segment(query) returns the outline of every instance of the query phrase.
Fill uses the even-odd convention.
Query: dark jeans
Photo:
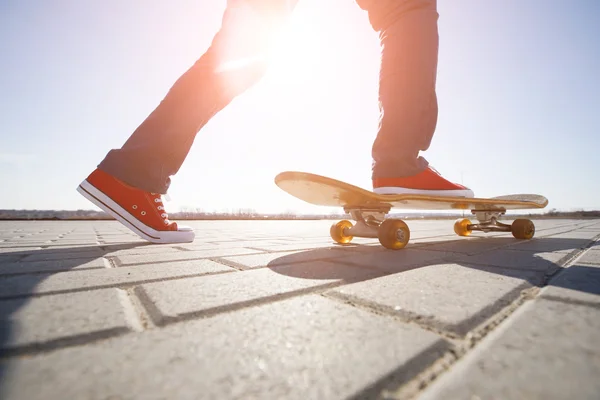
[[[228,0],[221,27],[209,48],[192,67],[179,78],[159,105],[135,131],[120,149],[111,150],[100,164],[99,168],[132,186],[151,192],[166,194],[170,183],[170,176],[176,174],[186,157],[197,133],[214,115],[261,78],[266,69],[265,54],[279,27],[285,22],[297,1],[275,0]],[[379,100],[381,115],[377,135],[372,148],[372,177],[389,177],[412,176],[427,167],[427,161],[418,154],[429,147],[437,122],[437,100],[435,90],[438,50],[437,8],[436,0],[357,0],[358,6],[367,11],[373,28],[379,33],[382,50],[379,83]]]

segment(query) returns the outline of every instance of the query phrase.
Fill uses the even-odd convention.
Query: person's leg
[[[429,147],[437,121],[437,102],[435,89],[437,68],[438,45],[437,12],[435,0],[357,0],[359,5],[368,12],[372,26],[379,34],[382,48],[379,83],[379,98],[381,114],[378,132],[372,149],[374,178],[410,176],[417,174],[427,167],[427,161],[419,156],[419,152],[425,150]]]
[[[277,30],[291,10],[293,2],[282,0],[228,0],[221,29],[216,35],[209,49],[191,68],[178,79],[161,103],[133,133],[122,148],[110,151],[98,167],[76,189],[86,198],[144,239],[156,243],[177,243],[194,241],[193,229],[170,221],[163,205],[161,195],[167,192],[170,182],[170,177],[178,171],[187,155],[197,132],[220,110],[259,79],[265,70],[269,49]]]
[[[372,148],[372,174],[374,190],[379,193],[418,193],[422,194],[472,196],[471,190],[446,180],[429,167],[428,163],[419,153],[429,148],[437,124],[438,108],[436,93],[436,81],[439,43],[437,1],[433,0],[356,0],[360,7],[367,11],[374,30],[379,33],[382,50],[379,83],[380,120],[377,135]]]
[[[111,150],[100,164],[99,169],[132,186],[148,192],[166,193],[170,183],[170,177],[177,172],[185,159],[197,133],[213,116],[249,87],[259,80],[266,68],[266,57],[273,39],[293,7],[295,2],[283,0],[228,0],[221,27],[209,48],[192,67],[179,78],[159,105],[133,133],[120,149]]]

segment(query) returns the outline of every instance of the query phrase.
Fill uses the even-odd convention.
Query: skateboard
[[[306,172],[286,171],[275,176],[275,182],[278,187],[297,198],[314,205],[342,207],[355,222],[343,220],[333,224],[330,230],[331,237],[336,243],[347,244],[355,237],[378,238],[383,247],[396,250],[404,248],[410,240],[410,231],[406,223],[400,219],[385,217],[393,209],[448,210],[470,210],[477,220],[475,224],[465,217],[454,222],[454,232],[460,236],[468,236],[474,231],[488,232],[492,231],[509,232],[517,239],[531,239],[535,233],[535,226],[530,219],[515,219],[510,225],[497,221],[509,210],[536,209],[545,208],[549,201],[543,196],[534,194],[517,194],[486,198],[451,197],[410,194],[381,195],[338,180]]]

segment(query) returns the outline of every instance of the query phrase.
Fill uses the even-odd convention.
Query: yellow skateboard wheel
[[[410,229],[404,221],[397,219],[387,219],[379,226],[378,233],[378,238],[383,247],[394,250],[398,250],[404,248],[408,243],[410,239]]]
[[[517,239],[525,239],[527,240],[533,238],[535,232],[535,228],[534,224],[531,220],[527,219],[517,219],[512,222],[511,228],[511,232],[513,236]]]
[[[455,233],[460,236],[469,236],[472,232],[472,231],[469,227],[470,224],[471,226],[471,221],[466,218],[462,218],[464,219],[459,219],[455,221],[454,228]]]
[[[346,244],[350,242],[353,238],[353,236],[345,234],[345,230],[350,228],[353,226],[352,222],[346,220],[342,220],[332,225],[330,229],[330,235],[333,240],[338,243],[342,244]]]

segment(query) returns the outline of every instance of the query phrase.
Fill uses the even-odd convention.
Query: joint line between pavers
[[[208,260],[216,263],[222,265],[235,269],[237,271],[243,271],[251,269],[252,268],[247,268],[245,267],[241,264],[221,258],[222,257],[209,257]]]
[[[136,332],[140,332],[144,330],[144,328],[148,327],[147,319],[144,314],[142,309],[136,306],[136,300],[138,300],[134,293],[134,288],[130,288],[126,290],[118,289],[117,290],[119,301],[125,317],[125,321],[131,329]]]
[[[565,231],[557,232],[550,234],[542,236],[535,235],[537,236],[535,237],[549,237],[560,234],[573,232],[581,229],[581,227],[577,226],[577,227]],[[555,229],[553,228],[547,228],[539,231],[542,232],[546,230]]]
[[[172,246],[171,248],[181,251],[186,252],[192,251],[192,250],[184,248],[185,247],[177,246]]]
[[[40,249],[41,248],[40,245],[34,244],[29,244],[23,243],[23,244],[7,242],[5,241],[3,244],[3,248],[7,248],[8,246],[5,245],[10,245],[10,248],[14,248],[16,249],[21,248],[25,248],[34,249],[33,252],[36,249]]]
[[[267,249],[256,247],[243,247],[250,250],[252,250],[262,252],[269,253],[273,253],[274,251]]]
[[[281,250],[273,249],[269,249],[257,247],[245,247],[243,248],[259,251],[264,253],[271,254],[284,253],[297,251],[299,252],[303,251],[322,250],[334,250],[340,248],[336,246],[310,247],[303,247],[299,246],[299,247],[292,249],[285,249]],[[353,245],[354,246],[349,246],[346,248],[354,248],[358,246]]]
[[[249,308],[278,302],[296,297],[321,294],[325,291],[346,284],[346,281],[337,281],[321,285],[263,297],[238,302],[210,308],[202,310],[183,313],[173,316],[166,316],[161,314],[160,310],[149,297],[143,287],[139,286],[135,288],[135,293],[138,297],[148,313],[153,323],[157,326],[163,327],[172,324],[197,319],[204,319]]]
[[[482,324],[474,329],[460,342],[448,350],[446,354],[416,377],[409,383],[399,388],[390,398],[415,398],[428,387],[432,385],[439,376],[449,370],[459,361],[468,354],[480,342],[502,323],[507,320],[510,316],[526,302],[535,298],[540,289],[535,287],[523,291],[521,295],[516,299]]]
[[[461,239],[456,237],[456,235],[444,234],[439,234],[441,235],[437,235],[418,237],[413,238],[420,241],[423,240],[431,239],[444,238],[448,238],[449,240],[443,242],[443,243],[447,243],[452,242],[461,241]],[[428,242],[420,242],[415,244],[419,244],[419,245],[423,244],[432,245],[436,243],[440,243],[441,242],[436,242],[432,243]],[[478,239],[483,238],[478,236],[476,237],[472,237],[472,239]]]
[[[308,260],[304,259],[305,260],[300,259],[296,261],[288,261],[284,263],[279,263],[275,265],[263,264],[257,266],[249,267],[231,260],[223,259],[228,256],[219,257],[209,258],[209,260],[218,263],[235,269],[239,271],[245,271],[256,270],[264,268],[268,268],[281,267],[291,265],[307,263],[320,262],[334,262],[346,265],[348,266],[357,267],[357,265],[348,263],[342,263],[334,260],[339,256],[332,256],[328,257],[316,258]],[[238,257],[242,257],[257,254],[245,254]],[[291,251],[280,251],[283,253],[288,253]]]
[[[463,356],[457,347],[451,347],[427,367],[421,371],[409,381],[394,389],[390,388],[381,392],[380,396],[373,396],[374,398],[393,399],[413,399],[417,398],[418,394],[433,383],[437,378],[451,368],[458,359]]]
[[[158,308],[150,298],[145,290],[142,286],[137,286],[131,289],[132,296],[135,296],[140,307],[140,312],[144,312],[144,316],[147,316],[147,321],[155,326],[163,326],[163,318]]]
[[[536,270],[531,267],[510,266],[506,265],[498,265],[489,263],[485,263],[479,262],[479,263],[460,260],[458,261],[451,259],[442,260],[449,263],[458,264],[467,268],[472,267],[482,268],[483,267],[495,269],[504,269],[513,271],[517,271],[528,272],[534,274],[538,274],[541,276],[545,276],[543,270]],[[561,266],[557,263],[553,263],[559,268]],[[539,284],[543,284],[543,279]]]
[[[576,263],[582,265],[586,266],[599,267],[599,264],[594,262],[580,261],[579,261]]]
[[[546,286],[547,282],[559,272],[565,269],[568,265],[573,263],[585,253],[589,249],[587,248],[575,249],[558,260],[552,263],[558,268],[548,275],[544,275],[544,281],[540,283],[540,287]],[[486,264],[486,266],[496,268],[514,270],[528,272],[537,272],[528,267],[523,267],[508,265],[504,265]],[[482,265],[461,260],[461,265],[470,266],[480,266]],[[448,262],[457,262],[450,257],[444,258],[444,260]],[[529,250],[517,250],[524,252],[532,252]]]
[[[378,303],[358,298],[351,295],[335,292],[322,293],[323,297],[350,305],[378,315],[389,317],[402,323],[413,324],[423,329],[434,333],[452,342],[463,339],[457,333],[442,329],[434,323],[428,321],[434,321],[433,317],[430,318],[424,317],[412,312],[404,310],[397,310],[392,307],[378,304]]]
[[[12,348],[1,349],[0,355],[0,359],[11,357],[34,354],[45,353],[64,348],[85,345],[125,334],[131,332],[130,328],[122,327],[114,328],[103,330],[51,340],[46,342],[38,343]]]
[[[245,238],[241,239],[226,240],[220,241],[213,241],[215,240],[203,242],[204,243],[221,246],[222,245],[233,244],[241,242],[248,242],[263,241],[267,241],[278,240],[271,237],[265,237],[261,238],[257,238],[249,239]]]
[[[547,285],[549,281],[562,272],[570,265],[574,264],[578,259],[600,240],[600,235],[598,235],[593,238],[591,242],[583,248],[575,249],[570,253],[560,259],[556,264],[560,266],[552,274],[546,275],[545,280],[543,283],[542,287]]]
[[[105,268],[109,268],[109,269],[118,267],[117,263],[118,261],[119,260],[115,260],[114,257],[102,257],[103,263],[105,267]]]
[[[496,318],[496,316],[516,301],[522,298],[525,300],[532,298],[528,290],[534,288],[540,290],[530,282],[525,282],[502,296],[493,303],[485,307],[475,314],[466,320],[452,326],[454,331],[466,338],[469,332],[476,332],[480,326],[486,326],[487,322]],[[473,326],[473,328],[469,330],[468,326]],[[489,318],[485,316],[489,314]]]
[[[427,370],[440,359],[444,359],[452,347],[450,343],[442,339],[438,340],[418,354],[406,361],[394,370],[380,378],[372,384],[349,397],[349,400],[353,400],[377,398],[382,398],[386,399],[393,398],[393,393],[405,386],[418,377],[426,370]]]
[[[450,341],[465,340],[474,333],[487,330],[488,325],[495,326],[495,321],[506,319],[503,315],[509,309],[513,311],[526,301],[535,297],[532,292],[538,293],[539,289],[528,282],[523,283],[523,284],[507,293],[491,305],[483,309],[465,321],[458,324],[450,325],[446,328],[442,326],[442,322],[435,319],[435,317],[425,317],[409,311],[394,308],[390,306],[382,305],[372,301],[362,299],[345,293],[331,292],[324,293],[323,296],[332,299],[343,302],[380,315],[385,315],[393,318],[405,323],[415,324],[421,328],[437,334]],[[471,329],[467,329],[468,326],[475,326]],[[490,315],[487,319],[484,315]]]
[[[83,268],[78,268],[75,270],[71,268],[58,269],[46,270],[35,271],[21,272],[16,272],[0,273],[0,278],[28,275],[42,275],[51,273],[52,274],[66,272],[77,272],[82,271],[93,270],[104,269],[104,267],[85,267]]]
[[[548,295],[544,295],[543,299],[567,304],[574,305],[589,307],[596,309],[600,309],[600,303],[596,303],[588,301],[585,301],[574,299],[565,298],[561,297]]]
[[[226,257],[231,257],[242,256],[239,254],[232,254],[228,255],[224,255],[216,257],[214,256],[204,256],[182,259],[161,260],[151,261],[145,261],[137,262],[133,264],[124,264],[120,261],[119,256],[112,256],[112,258],[115,258],[117,262],[117,266],[120,267],[138,266],[156,264],[163,264],[176,262],[191,261],[207,260],[212,261],[217,258]],[[264,253],[262,252],[256,252],[258,253],[253,253],[241,254],[244,256],[259,255]]]
[[[436,258],[425,261],[416,262],[413,264],[407,264],[403,266],[401,271],[393,271],[384,267],[380,267],[374,266],[370,264],[361,264],[346,260],[341,260],[336,258],[317,260],[320,261],[324,261],[348,267],[364,269],[375,272],[379,273],[379,277],[382,277],[395,274],[399,272],[403,272],[429,266],[433,263],[442,262],[447,262],[443,257],[440,258]]]
[[[425,245],[423,245],[420,243],[415,244],[413,248],[419,247],[419,249],[447,253],[453,253],[456,255],[461,255],[472,256],[477,255],[496,250],[502,250],[500,249],[510,248],[513,244],[504,244],[478,251],[465,253],[441,248],[435,248],[432,246],[440,245],[440,242],[438,242]],[[461,239],[452,241],[443,242],[442,246],[453,243],[458,243],[463,242]],[[466,240],[473,241],[478,240],[480,241],[485,239],[483,238],[479,238],[477,239],[471,238]]]
[[[524,304],[529,301],[534,300],[537,296],[540,290],[538,287],[531,287],[527,289],[523,289],[518,297],[501,309],[492,317],[488,319],[478,326],[471,330],[465,337],[463,344],[465,347],[465,353],[472,348],[491,332],[507,319]]]
[[[591,247],[591,245],[589,246],[584,247],[586,248],[577,249],[566,256],[560,259],[559,262],[564,262],[560,265],[564,268],[563,269],[568,267],[568,265],[571,265],[577,262],[577,260],[581,258],[584,254],[588,252]]]
[[[105,284],[93,286],[80,287],[76,288],[49,291],[41,293],[28,293],[5,296],[0,295],[0,300],[8,300],[35,297],[41,297],[51,295],[73,293],[110,288],[123,289],[125,290],[132,287],[144,284],[160,282],[164,282],[183,279],[198,277],[218,275],[223,274],[232,273],[235,271],[215,271],[217,272],[194,274],[182,275],[174,277],[169,277],[135,281],[124,283]]]

